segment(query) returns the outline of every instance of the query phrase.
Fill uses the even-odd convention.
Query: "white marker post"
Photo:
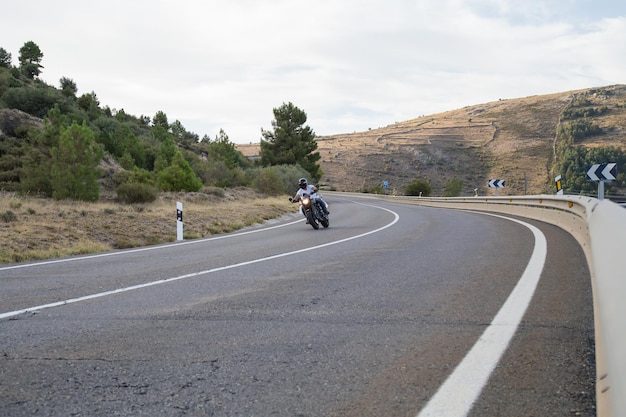
[[[182,241],[183,239],[183,207],[182,202],[178,202],[176,203],[177,213],[177,241]]]
[[[562,186],[562,177],[561,175],[557,175],[559,176],[555,177],[555,184],[557,192],[556,194],[558,195],[562,195],[564,194]]]

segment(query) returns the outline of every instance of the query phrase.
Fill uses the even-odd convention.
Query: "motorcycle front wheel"
[[[312,210],[310,210],[306,212],[306,217],[310,224],[315,230],[319,229],[319,225]]]

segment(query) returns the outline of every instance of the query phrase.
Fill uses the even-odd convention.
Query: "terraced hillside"
[[[318,149],[322,157],[320,163],[324,173],[321,183],[342,191],[359,191],[375,189],[387,181],[391,192],[401,192],[405,185],[416,178],[431,182],[434,195],[442,195],[446,183],[453,178],[463,180],[463,195],[471,195],[476,187],[482,195],[493,194],[494,190],[487,187],[488,180],[494,178],[506,180],[506,188],[499,190],[500,195],[553,193],[553,174],[551,170],[555,155],[554,150],[557,130],[562,121],[564,112],[578,112],[586,115],[585,110],[606,107],[602,114],[589,116],[602,130],[601,134],[585,139],[581,146],[617,146],[626,149],[626,85],[611,86],[497,101],[421,117],[364,132],[317,137]],[[258,145],[244,145],[237,147],[248,155],[258,154]]]

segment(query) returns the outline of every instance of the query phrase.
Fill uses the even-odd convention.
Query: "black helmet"
[[[299,187],[303,189],[306,189],[308,185],[307,180],[305,178],[301,178],[299,181]]]

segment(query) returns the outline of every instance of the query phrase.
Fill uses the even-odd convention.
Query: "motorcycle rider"
[[[298,202],[305,193],[310,195],[313,200],[321,206],[323,211],[327,215],[329,214],[328,207],[325,201],[320,197],[316,195],[318,190],[314,185],[310,185],[305,178],[300,178],[299,183],[299,187],[294,197],[289,200],[293,202]]]

